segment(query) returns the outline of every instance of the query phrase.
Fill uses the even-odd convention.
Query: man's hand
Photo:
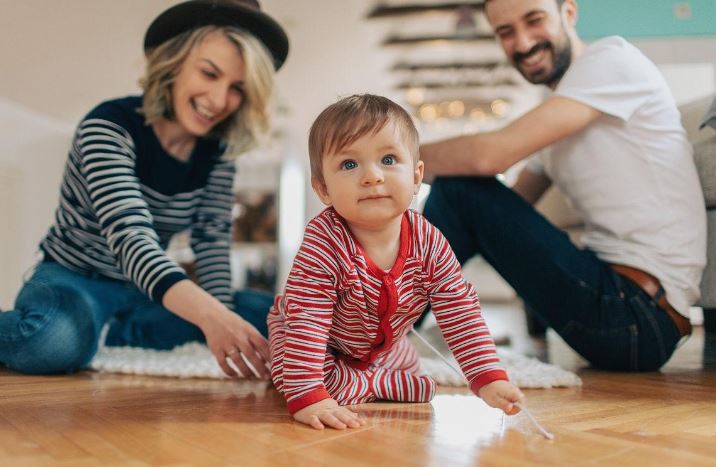
[[[514,405],[518,402],[521,403],[525,400],[524,394],[514,385],[507,381],[501,380],[496,380],[482,387],[478,392],[478,396],[483,399],[486,403],[492,407],[501,409],[508,415],[513,415],[519,413],[520,409]]]
[[[320,430],[324,429],[324,425],[341,430],[348,428],[358,428],[365,425],[366,421],[356,413],[345,407],[341,407],[333,398],[328,398],[308,406],[296,412],[293,416],[295,420]]]

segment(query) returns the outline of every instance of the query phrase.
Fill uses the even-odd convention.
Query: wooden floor
[[[583,388],[526,391],[530,408],[537,419],[557,436],[552,442],[540,437],[524,415],[505,418],[465,390],[443,389],[431,404],[371,404],[358,408],[370,422],[361,430],[320,432],[292,423],[281,397],[264,383],[171,379],[90,373],[55,377],[28,377],[0,369],[0,466],[89,465],[150,465],[333,466],[355,465],[385,466],[543,465],[716,466],[716,335],[705,338],[700,328],[661,372],[645,374],[617,374],[581,369]]]

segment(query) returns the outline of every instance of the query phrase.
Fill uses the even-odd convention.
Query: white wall
[[[3,143],[0,155],[0,308],[9,309],[20,286],[23,273],[35,262],[38,241],[49,227],[57,201],[59,185],[66,153],[71,141],[72,126],[17,105],[0,97],[0,139]]]
[[[696,38],[644,39],[633,42],[643,53],[657,64],[664,75],[679,105],[697,100],[707,95],[713,94],[716,86],[716,38]]]
[[[83,115],[101,100],[138,91],[137,81],[143,65],[142,43],[144,30],[156,13],[175,2],[168,0],[21,0],[0,0],[0,61],[2,68],[0,94],[26,106],[60,120],[76,123]]]

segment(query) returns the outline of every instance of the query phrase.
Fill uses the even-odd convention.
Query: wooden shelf
[[[466,88],[475,89],[483,88],[490,89],[496,87],[514,87],[518,85],[518,83],[512,80],[489,81],[469,80],[463,80],[459,81],[430,81],[416,82],[418,81],[401,82],[394,87],[395,89],[404,90],[416,88],[421,88],[434,90],[443,89],[454,89],[458,88],[462,89]]]
[[[408,37],[404,36],[391,36],[385,39],[381,45],[386,46],[422,45],[428,44],[434,42],[444,42],[457,43],[462,42],[466,43],[483,42],[495,42],[495,38],[493,34],[478,34],[460,35],[439,35],[417,36]]]
[[[371,19],[390,18],[429,13],[434,13],[451,12],[463,7],[469,7],[477,11],[482,11],[484,8],[484,1],[467,1],[465,2],[441,2],[429,4],[420,4],[390,5],[380,4],[375,7],[367,14],[366,18]]]
[[[254,250],[264,252],[272,252],[276,250],[278,246],[276,242],[232,242],[231,246],[232,250],[238,250],[236,251],[247,250]]]
[[[501,61],[492,61],[488,62],[455,62],[433,63],[414,63],[400,62],[393,65],[391,71],[406,71],[415,72],[426,71],[479,70],[494,70],[500,68],[511,68],[507,62]]]

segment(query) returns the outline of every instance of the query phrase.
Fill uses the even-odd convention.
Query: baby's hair
[[[399,105],[385,97],[369,94],[360,94],[344,98],[326,108],[316,119],[311,128],[309,138],[309,153],[312,176],[323,183],[322,160],[326,154],[335,154],[353,143],[368,133],[376,134],[389,122],[394,123],[415,162],[419,160],[419,140],[417,130],[410,115]]]

